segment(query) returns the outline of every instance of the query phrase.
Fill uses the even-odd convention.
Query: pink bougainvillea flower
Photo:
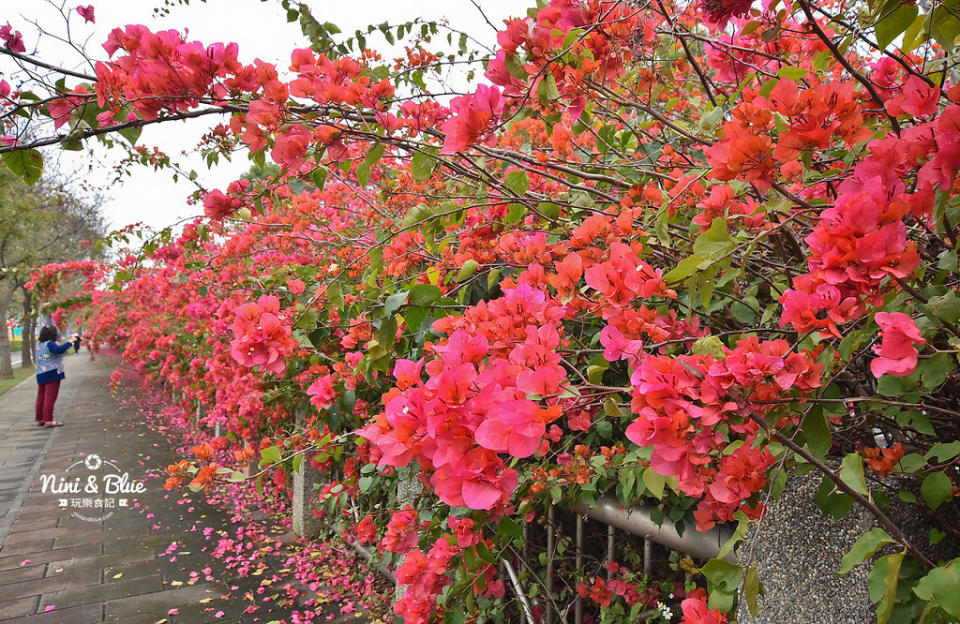
[[[94,9],[94,5],[87,5],[86,7],[80,6],[76,7],[76,12],[82,17],[83,17],[86,23],[95,23]]]
[[[478,443],[487,448],[499,452],[505,452],[515,457],[529,457],[538,449],[546,429],[544,423],[537,419],[537,404],[532,401],[524,399],[499,402],[478,428],[475,435]]]
[[[401,389],[407,389],[419,383],[421,372],[424,362],[423,358],[415,362],[401,358],[396,360],[393,372],[393,376],[397,379],[397,387]]]
[[[499,88],[480,84],[475,93],[454,98],[451,102],[451,108],[454,113],[453,117],[441,126],[446,135],[442,151],[443,154],[452,154],[467,149],[481,138],[503,111],[503,104]]]
[[[881,330],[881,344],[873,347],[874,352],[880,356],[871,362],[871,372],[878,378],[885,374],[896,376],[908,376],[916,369],[918,361],[918,352],[913,343],[925,344],[926,342],[912,317],[904,313],[898,312],[892,313],[878,312],[874,318]]]
[[[307,389],[307,393],[310,397],[310,403],[320,410],[330,406],[336,397],[336,392],[334,388],[332,375],[325,375],[316,379]]]
[[[604,359],[611,362],[621,359],[633,359],[638,357],[642,351],[642,341],[638,340],[628,340],[615,326],[609,325],[601,330],[599,338],[602,346],[604,346]]]
[[[932,116],[937,112],[940,93],[939,88],[929,85],[918,76],[910,75],[905,82],[899,95],[887,101],[885,105],[887,112],[894,116],[906,114],[919,118],[924,118]]]
[[[19,31],[13,31],[12,27],[9,22],[7,24],[0,28],[0,40],[2,40],[7,48],[14,52],[23,53],[26,51],[21,32]]]

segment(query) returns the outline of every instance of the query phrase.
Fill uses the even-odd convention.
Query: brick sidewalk
[[[0,396],[0,607],[0,622],[92,624],[103,622],[143,623],[266,622],[285,618],[282,607],[269,613],[245,614],[244,591],[257,589],[258,579],[230,579],[230,586],[190,575],[190,571],[217,564],[208,553],[211,543],[203,538],[202,526],[228,529],[232,526],[225,514],[195,499],[189,508],[163,488],[159,480],[147,479],[145,493],[92,497],[86,493],[71,494],[42,492],[43,475],[80,479],[83,488],[92,474],[100,485],[104,474],[128,472],[132,481],[144,481],[148,469],[156,470],[173,461],[173,452],[162,436],[141,426],[136,412],[120,407],[107,388],[109,375],[119,360],[102,355],[93,363],[84,355],[67,357],[67,378],[63,383],[55,417],[66,425],[51,431],[34,426],[33,403],[37,386],[31,379]],[[111,498],[115,504],[110,509],[94,506]],[[175,540],[179,546],[174,556],[165,553]],[[94,455],[102,459],[85,463],[84,459]],[[169,616],[171,608],[180,612]]]

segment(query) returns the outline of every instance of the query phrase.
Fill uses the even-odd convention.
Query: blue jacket
[[[63,344],[58,344],[53,340],[46,342],[37,344],[35,353],[36,371],[36,379],[38,384],[41,384],[61,380],[65,378],[63,359],[62,354],[66,352],[72,345],[68,342]]]

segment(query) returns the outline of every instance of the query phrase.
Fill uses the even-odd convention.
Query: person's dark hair
[[[53,340],[55,341],[58,337],[58,333],[55,327],[49,326],[43,326],[39,332],[38,341],[42,343]]]

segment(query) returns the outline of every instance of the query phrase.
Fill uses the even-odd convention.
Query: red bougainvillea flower
[[[726,616],[720,610],[712,610],[707,607],[706,593],[704,589],[698,588],[693,591],[682,601],[681,606],[683,617],[682,624],[726,624],[728,621]]]
[[[911,374],[916,368],[918,361],[918,352],[913,343],[922,344],[926,343],[915,322],[909,315],[899,312],[892,313],[878,312],[874,318],[881,329],[882,344],[873,347],[874,352],[881,356],[871,361],[871,372],[878,378],[885,374],[890,374],[894,376],[906,376]]]
[[[721,27],[725,25],[728,20],[734,17],[738,17],[744,15],[749,12],[752,4],[752,0],[702,0],[701,7],[708,22]]]

